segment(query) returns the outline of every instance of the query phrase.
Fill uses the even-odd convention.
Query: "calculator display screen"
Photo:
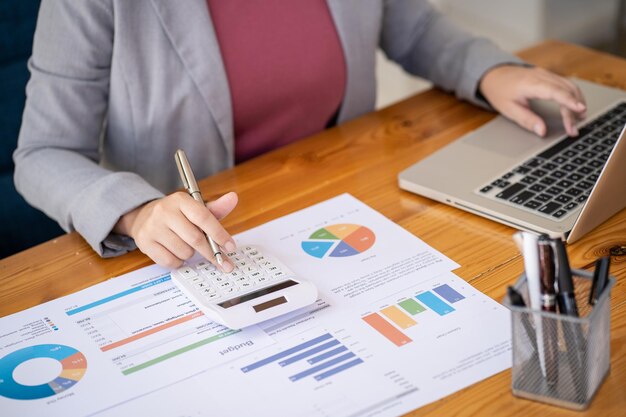
[[[288,280],[272,286],[266,287],[254,292],[246,294],[240,297],[236,297],[218,304],[221,308],[229,308],[260,297],[264,295],[272,293],[298,284],[299,283],[291,280]]]

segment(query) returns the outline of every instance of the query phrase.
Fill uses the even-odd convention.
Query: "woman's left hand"
[[[534,99],[552,100],[559,104],[564,127],[569,136],[578,136],[577,122],[586,116],[586,102],[579,88],[570,80],[538,67],[525,67],[514,65],[502,65],[489,70],[483,77],[479,85],[479,89],[482,94],[493,107],[504,116],[514,121],[521,126],[543,137],[547,131],[546,123],[529,107],[529,100]]]

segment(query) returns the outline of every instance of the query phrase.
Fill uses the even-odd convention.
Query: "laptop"
[[[400,188],[508,225],[520,229],[562,238],[571,244],[626,206],[626,142],[624,130],[626,123],[626,92],[577,79],[571,79],[580,87],[587,101],[587,119],[578,124],[580,135],[574,138],[565,135],[558,106],[545,101],[532,102],[532,108],[546,120],[548,131],[546,138],[540,138],[501,116],[462,137],[400,173],[398,178]]]

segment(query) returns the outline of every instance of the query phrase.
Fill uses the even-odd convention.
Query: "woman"
[[[30,66],[31,74],[19,143],[15,155],[15,185],[27,200],[58,221],[65,230],[77,230],[101,256],[115,256],[137,247],[162,266],[177,267],[197,251],[213,262],[213,257],[203,233],[207,233],[228,252],[234,250],[234,242],[218,221],[235,207],[238,197],[232,192],[203,207],[181,192],[163,196],[180,186],[172,156],[177,148],[185,149],[198,177],[205,177],[261,153],[373,110],[375,99],[375,51],[377,46],[411,73],[428,78],[445,90],[454,91],[459,98],[494,109],[541,136],[546,132],[545,123],[527,107],[529,98],[555,99],[561,107],[567,133],[575,135],[575,119],[584,116],[585,106],[581,93],[570,81],[543,70],[529,67],[484,39],[472,37],[459,30],[423,0],[180,0],[42,0]],[[228,262],[222,267],[227,271],[233,268]]]

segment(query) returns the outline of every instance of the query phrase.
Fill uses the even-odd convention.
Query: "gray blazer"
[[[110,233],[121,215],[180,186],[173,156],[177,148],[185,149],[197,176],[202,178],[234,165],[233,117],[227,80],[211,20],[205,0],[42,0],[29,68],[31,72],[18,147],[14,155],[16,187],[28,202],[59,222],[65,230],[79,232],[101,256],[112,256],[135,248],[131,239]],[[338,31],[347,64],[347,86],[338,117],[340,123],[373,110],[375,101],[375,52],[378,47],[411,73],[428,78],[444,89],[456,92],[458,97],[480,104],[476,96],[477,85],[485,70],[502,63],[519,61],[486,40],[469,36],[451,24],[425,0],[327,0]]]

